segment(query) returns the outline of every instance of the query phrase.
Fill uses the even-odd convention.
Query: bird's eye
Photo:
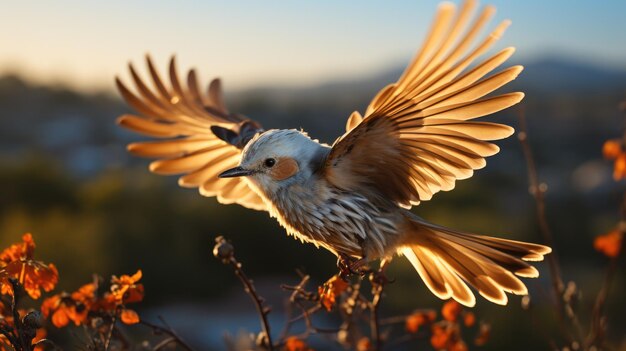
[[[264,163],[266,167],[270,168],[274,166],[276,162],[277,161],[273,158],[267,158],[269,159],[265,159]]]

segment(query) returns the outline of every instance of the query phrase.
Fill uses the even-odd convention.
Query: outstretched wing
[[[522,66],[513,66],[493,75],[487,76],[511,56],[515,49],[508,48],[482,61],[469,70],[464,70],[494,44],[511,22],[504,21],[480,43],[470,50],[473,41],[495,11],[493,7],[486,7],[471,25],[467,25],[476,5],[475,1],[466,1],[456,16],[456,7],[448,2],[440,5],[433,26],[421,49],[397,82],[382,89],[371,102],[363,118],[357,111],[351,115],[346,126],[347,132],[335,142],[325,165],[325,175],[330,182],[341,188],[352,190],[372,187],[388,198],[406,207],[428,200],[436,193],[453,189],[457,179],[470,178],[475,170],[485,166],[485,157],[496,154],[500,149],[489,141],[505,138],[513,133],[513,128],[500,124],[474,121],[474,119],[502,110],[519,102],[525,96],[519,92],[484,98],[484,96],[513,80],[522,70]]]
[[[187,76],[187,86],[183,87],[178,77],[174,56],[170,62],[169,68],[170,88],[165,85],[149,57],[146,57],[153,88],[147,86],[130,63],[129,68],[137,93],[132,92],[116,77],[117,87],[124,98],[140,115],[121,115],[118,120],[119,124],[138,133],[162,139],[158,141],[138,142],[129,144],[127,148],[132,153],[139,156],[160,158],[150,164],[150,171],[160,174],[185,174],[179,178],[179,185],[183,187],[198,188],[200,193],[205,196],[216,196],[219,202],[227,204],[235,203],[257,210],[267,210],[262,200],[250,187],[245,178],[217,178],[218,173],[235,166],[239,163],[242,149],[255,134],[262,131],[259,124],[240,115],[229,113],[224,104],[220,80],[214,79],[209,85],[207,94],[202,94],[199,88],[195,71],[190,69]]]

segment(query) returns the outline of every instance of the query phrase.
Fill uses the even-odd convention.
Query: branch
[[[257,311],[259,315],[265,336],[266,345],[269,350],[273,350],[274,348],[271,338],[270,329],[270,325],[266,316],[271,312],[269,308],[264,306],[264,301],[257,293],[252,281],[248,278],[242,268],[242,264],[235,259],[233,246],[229,243],[221,236],[215,238],[216,242],[213,252],[216,257],[222,260],[223,264],[230,264],[234,269],[237,276],[244,286],[245,292],[249,294],[255,304]]]
[[[547,221],[545,210],[545,200],[544,195],[547,189],[546,183],[540,183],[538,177],[535,163],[530,145],[528,141],[525,111],[521,107],[519,115],[519,129],[518,138],[521,144],[528,170],[529,190],[535,201],[536,215],[544,242],[554,250],[547,258],[549,265],[553,289],[557,305],[559,319],[562,321],[564,308],[562,298],[564,287],[554,245],[553,235]]]
[[[160,326],[144,320],[140,320],[140,324],[142,324],[156,331],[164,333],[171,337],[162,342],[156,346],[153,350],[158,350],[163,347],[172,342],[175,342],[179,345],[186,350],[191,351],[195,350],[183,340],[176,332],[176,331],[167,324],[163,317],[159,316],[158,318],[164,326]]]
[[[558,259],[554,245],[553,235],[548,223],[546,215],[545,194],[548,186],[544,183],[540,183],[537,173],[537,170],[531,147],[528,141],[526,118],[523,106],[519,111],[519,129],[518,138],[521,144],[528,170],[529,185],[529,192],[534,197],[536,206],[536,217],[545,243],[553,249],[552,253],[546,257],[549,265],[552,284],[555,297],[557,313],[562,329],[566,329],[563,324],[565,311],[571,320],[575,328],[581,343],[584,341],[584,334],[578,318],[571,304],[571,300],[564,301],[565,288],[563,283]]]
[[[112,317],[111,324],[104,343],[105,351],[109,350],[110,343],[112,338],[114,327],[115,329],[115,324],[117,321],[117,317],[115,312]]]
[[[384,274],[384,271],[388,263],[387,259],[382,259],[379,270],[370,274],[370,281],[372,285],[372,291],[373,297],[370,306],[371,313],[370,326],[374,343],[375,350],[381,350],[382,344],[382,340],[380,332],[380,324],[378,310],[384,288],[389,281]]]
[[[379,304],[381,299],[381,295],[383,290],[383,284],[375,284],[372,288],[373,294],[373,298],[370,306],[371,312],[370,326],[375,347],[375,350],[380,350],[382,345],[380,330],[378,311]]]
[[[603,315],[604,306],[618,267],[618,260],[620,255],[612,258],[608,267],[600,290],[598,293],[592,312],[591,326],[589,334],[585,342],[585,348],[589,347],[597,342],[604,334]],[[621,206],[621,220],[619,223],[618,228],[624,237],[626,234],[626,195],[625,193]]]
[[[17,279],[13,278],[9,278],[8,280],[11,285],[13,292],[11,298],[11,302],[10,306],[13,317],[15,332],[17,335],[17,341],[19,341],[19,345],[12,345],[15,346],[20,346],[21,350],[28,351],[32,349],[30,340],[25,339],[25,329],[19,314],[18,307],[20,296],[22,292],[22,285]]]

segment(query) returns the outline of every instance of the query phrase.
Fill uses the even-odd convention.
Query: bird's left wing
[[[128,145],[128,150],[135,155],[160,159],[150,164],[150,171],[160,174],[185,174],[179,178],[179,185],[183,187],[197,187],[203,196],[216,196],[219,202],[227,204],[234,203],[257,210],[267,210],[264,202],[250,187],[245,178],[217,178],[218,174],[224,170],[234,167],[239,163],[242,149],[255,134],[263,130],[257,122],[236,114],[229,113],[225,106],[222,94],[220,81],[216,79],[211,82],[206,94],[201,93],[194,70],[188,71],[186,87],[179,81],[174,56],[171,60],[169,68],[170,87],[166,86],[148,56],[147,65],[154,88],[149,88],[139,76],[133,66],[129,65],[130,73],[137,92],[131,92],[120,80],[116,79],[118,89],[128,104],[138,112],[140,116],[127,114],[119,117],[118,123],[123,126],[138,133],[164,139],[157,141],[137,142]]]
[[[448,3],[442,4],[422,48],[397,82],[382,89],[371,103],[363,118],[357,111],[351,115],[346,125],[347,132],[335,142],[323,170],[328,181],[341,188],[349,190],[372,189],[403,206],[408,207],[430,199],[437,191],[454,189],[456,179],[470,178],[475,170],[485,166],[485,157],[498,153],[499,147],[487,141],[505,138],[513,133],[513,128],[501,124],[474,121],[474,119],[502,110],[519,102],[523,97],[522,93],[512,93],[486,98],[484,96],[513,80],[522,70],[522,66],[513,66],[488,77],[490,72],[507,60],[513,54],[514,48],[507,48],[477,64],[470,70],[463,72],[502,35],[509,22],[505,20],[486,38],[470,51],[472,41],[494,12],[493,7],[486,7],[471,25],[466,26],[476,1],[466,1],[457,15],[455,5]]]

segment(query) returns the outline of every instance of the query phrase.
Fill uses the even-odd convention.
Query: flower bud
[[[23,317],[22,322],[23,323],[25,327],[33,329],[38,329],[42,327],[42,317],[40,312],[38,311],[31,311]]]
[[[224,263],[226,263],[232,259],[234,254],[234,248],[232,244],[228,243],[224,237],[219,236],[215,239],[216,243],[214,247],[213,252],[214,256],[219,259]]]

